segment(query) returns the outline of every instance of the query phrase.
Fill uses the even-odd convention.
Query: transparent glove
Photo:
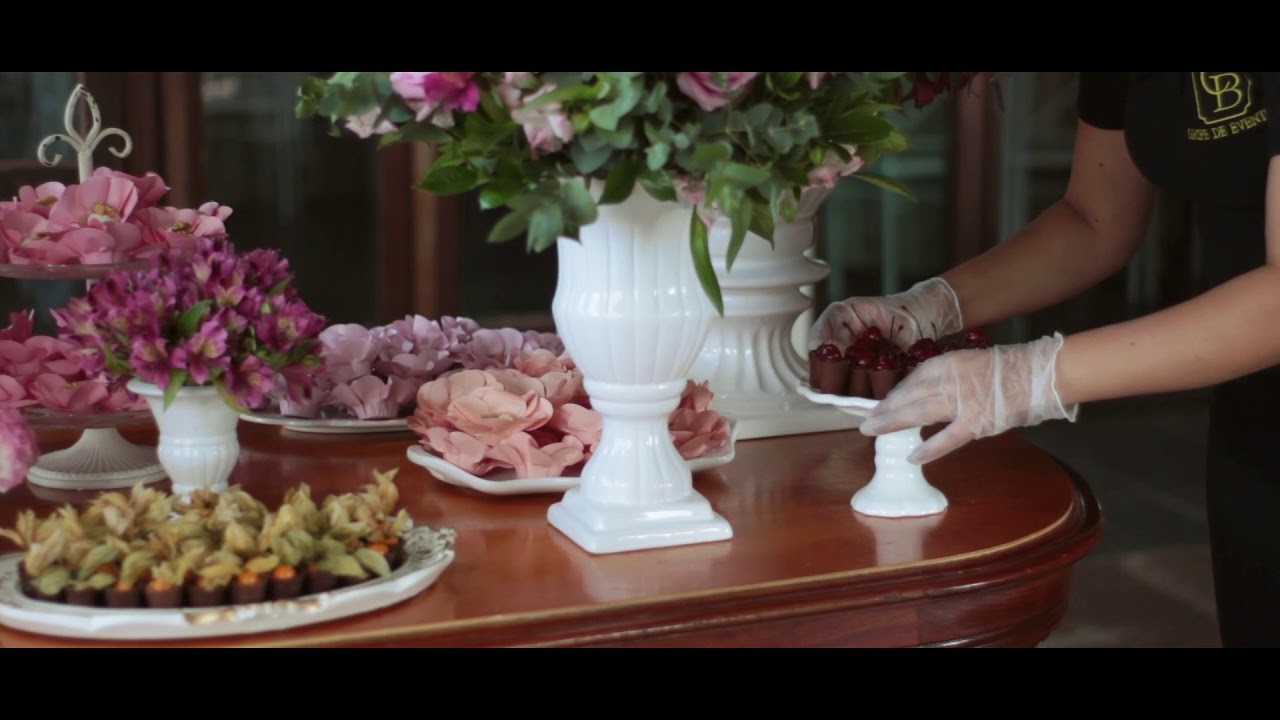
[[[963,330],[964,326],[957,298],[949,284],[939,276],[918,283],[904,292],[882,297],[855,297],[829,304],[811,328],[808,339],[808,350],[814,350],[821,344],[831,343],[843,349],[852,344],[858,335],[868,328],[874,326],[879,328],[884,337],[889,338],[904,349],[923,337],[935,338]]]
[[[917,448],[907,459],[916,464],[928,463],[978,438],[992,436],[1014,427],[1032,426],[1053,419],[1075,420],[1079,406],[1064,407],[1055,388],[1055,362],[1064,340],[1060,333],[1028,343],[950,352],[927,360],[903,379],[869,415],[860,428],[864,434],[874,436],[911,428],[943,423],[949,424]]]

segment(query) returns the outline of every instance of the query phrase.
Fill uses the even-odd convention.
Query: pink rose
[[[382,135],[398,131],[397,126],[384,118],[381,122],[375,123],[381,113],[381,108],[374,108],[366,113],[348,118],[345,127],[362,139],[368,138],[373,135]]]
[[[455,429],[447,415],[450,406],[455,399],[468,395],[483,387],[502,388],[501,383],[489,373],[479,370],[460,370],[445,375],[424,384],[417,391],[418,408],[414,419],[425,427],[443,427],[451,430]],[[411,425],[416,421],[411,420]]]
[[[822,186],[828,188],[833,188],[838,180],[842,177],[856,172],[862,168],[865,161],[856,154],[857,150],[856,146],[843,146],[852,155],[847,162],[841,159],[834,151],[828,150],[822,165],[809,171],[808,176],[810,187]]]
[[[560,101],[537,102],[539,98],[555,89],[554,84],[547,84],[526,99],[521,107],[512,109],[511,118],[521,125],[535,157],[538,152],[554,152],[559,150],[574,137],[575,131],[570,119],[562,110]]]
[[[684,94],[692,99],[705,111],[709,112],[726,106],[738,98],[747,86],[758,74],[753,72],[722,73],[704,72],[682,72],[677,75],[677,85]]]
[[[416,121],[431,119],[432,124],[445,129],[453,127],[452,111],[459,109],[469,113],[475,111],[479,104],[480,95],[479,88],[473,80],[471,72],[393,72],[390,76],[393,90],[404,99],[409,106],[416,110]]]

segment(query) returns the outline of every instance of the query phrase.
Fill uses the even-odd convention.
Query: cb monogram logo
[[[1242,73],[1228,72],[1199,72],[1192,74],[1198,116],[1207,125],[1214,125],[1245,116],[1250,112],[1254,102],[1254,86],[1248,76]]]

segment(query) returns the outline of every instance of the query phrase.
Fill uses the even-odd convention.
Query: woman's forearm
[[[1267,265],[1240,276],[1200,296],[1147,316],[1066,337],[1056,361],[1056,388],[1064,405],[1136,395],[1192,389],[1220,383],[1280,363],[1280,332],[1275,323],[1280,314],[1280,265]]]
[[[956,292],[965,324],[970,327],[986,326],[1013,316],[1036,311],[1070,298],[1092,287],[1122,268],[1131,255],[1137,242],[1113,239],[1102,233],[1068,202],[1064,200],[1056,203],[1005,242],[942,275]]]
[[[1038,216],[1035,220],[1001,244],[943,275],[957,295],[965,325],[978,327],[1053,305],[1092,287],[1123,267],[1144,238],[1155,196],[1155,188],[1141,175],[1129,155],[1123,133],[1078,123],[1071,174],[1064,197]]]

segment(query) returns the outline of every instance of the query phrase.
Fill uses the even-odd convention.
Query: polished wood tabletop
[[[904,519],[873,519],[854,512],[849,499],[873,475],[873,441],[854,430],[739,442],[733,463],[694,475],[694,486],[733,527],[733,538],[723,542],[592,556],[548,524],[545,512],[560,494],[492,496],[442,483],[405,457],[414,435],[310,435],[241,422],[241,457],[231,479],[268,504],[278,503],[287,488],[307,482],[317,498],[369,483],[374,471],[400,467],[396,482],[416,523],[457,530],[456,559],[430,588],[398,605],[353,617],[284,631],[189,642],[110,643],[114,645],[311,646],[536,646],[797,647],[1034,646],[1048,636],[1066,612],[1072,566],[1096,544],[1102,528],[1100,509],[1086,484],[1052,457],[1014,434],[980,440],[926,467],[926,477],[949,498],[949,508],[938,516]],[[33,507],[43,516],[64,502],[86,503],[91,493],[47,490],[27,484],[0,496],[0,524],[11,526],[19,510]],[[0,627],[0,647],[61,647],[109,644],[50,637]],[[43,451],[70,445],[73,433],[42,432]],[[123,429],[132,441],[155,442],[152,426]],[[0,554],[15,549],[0,539]]]

